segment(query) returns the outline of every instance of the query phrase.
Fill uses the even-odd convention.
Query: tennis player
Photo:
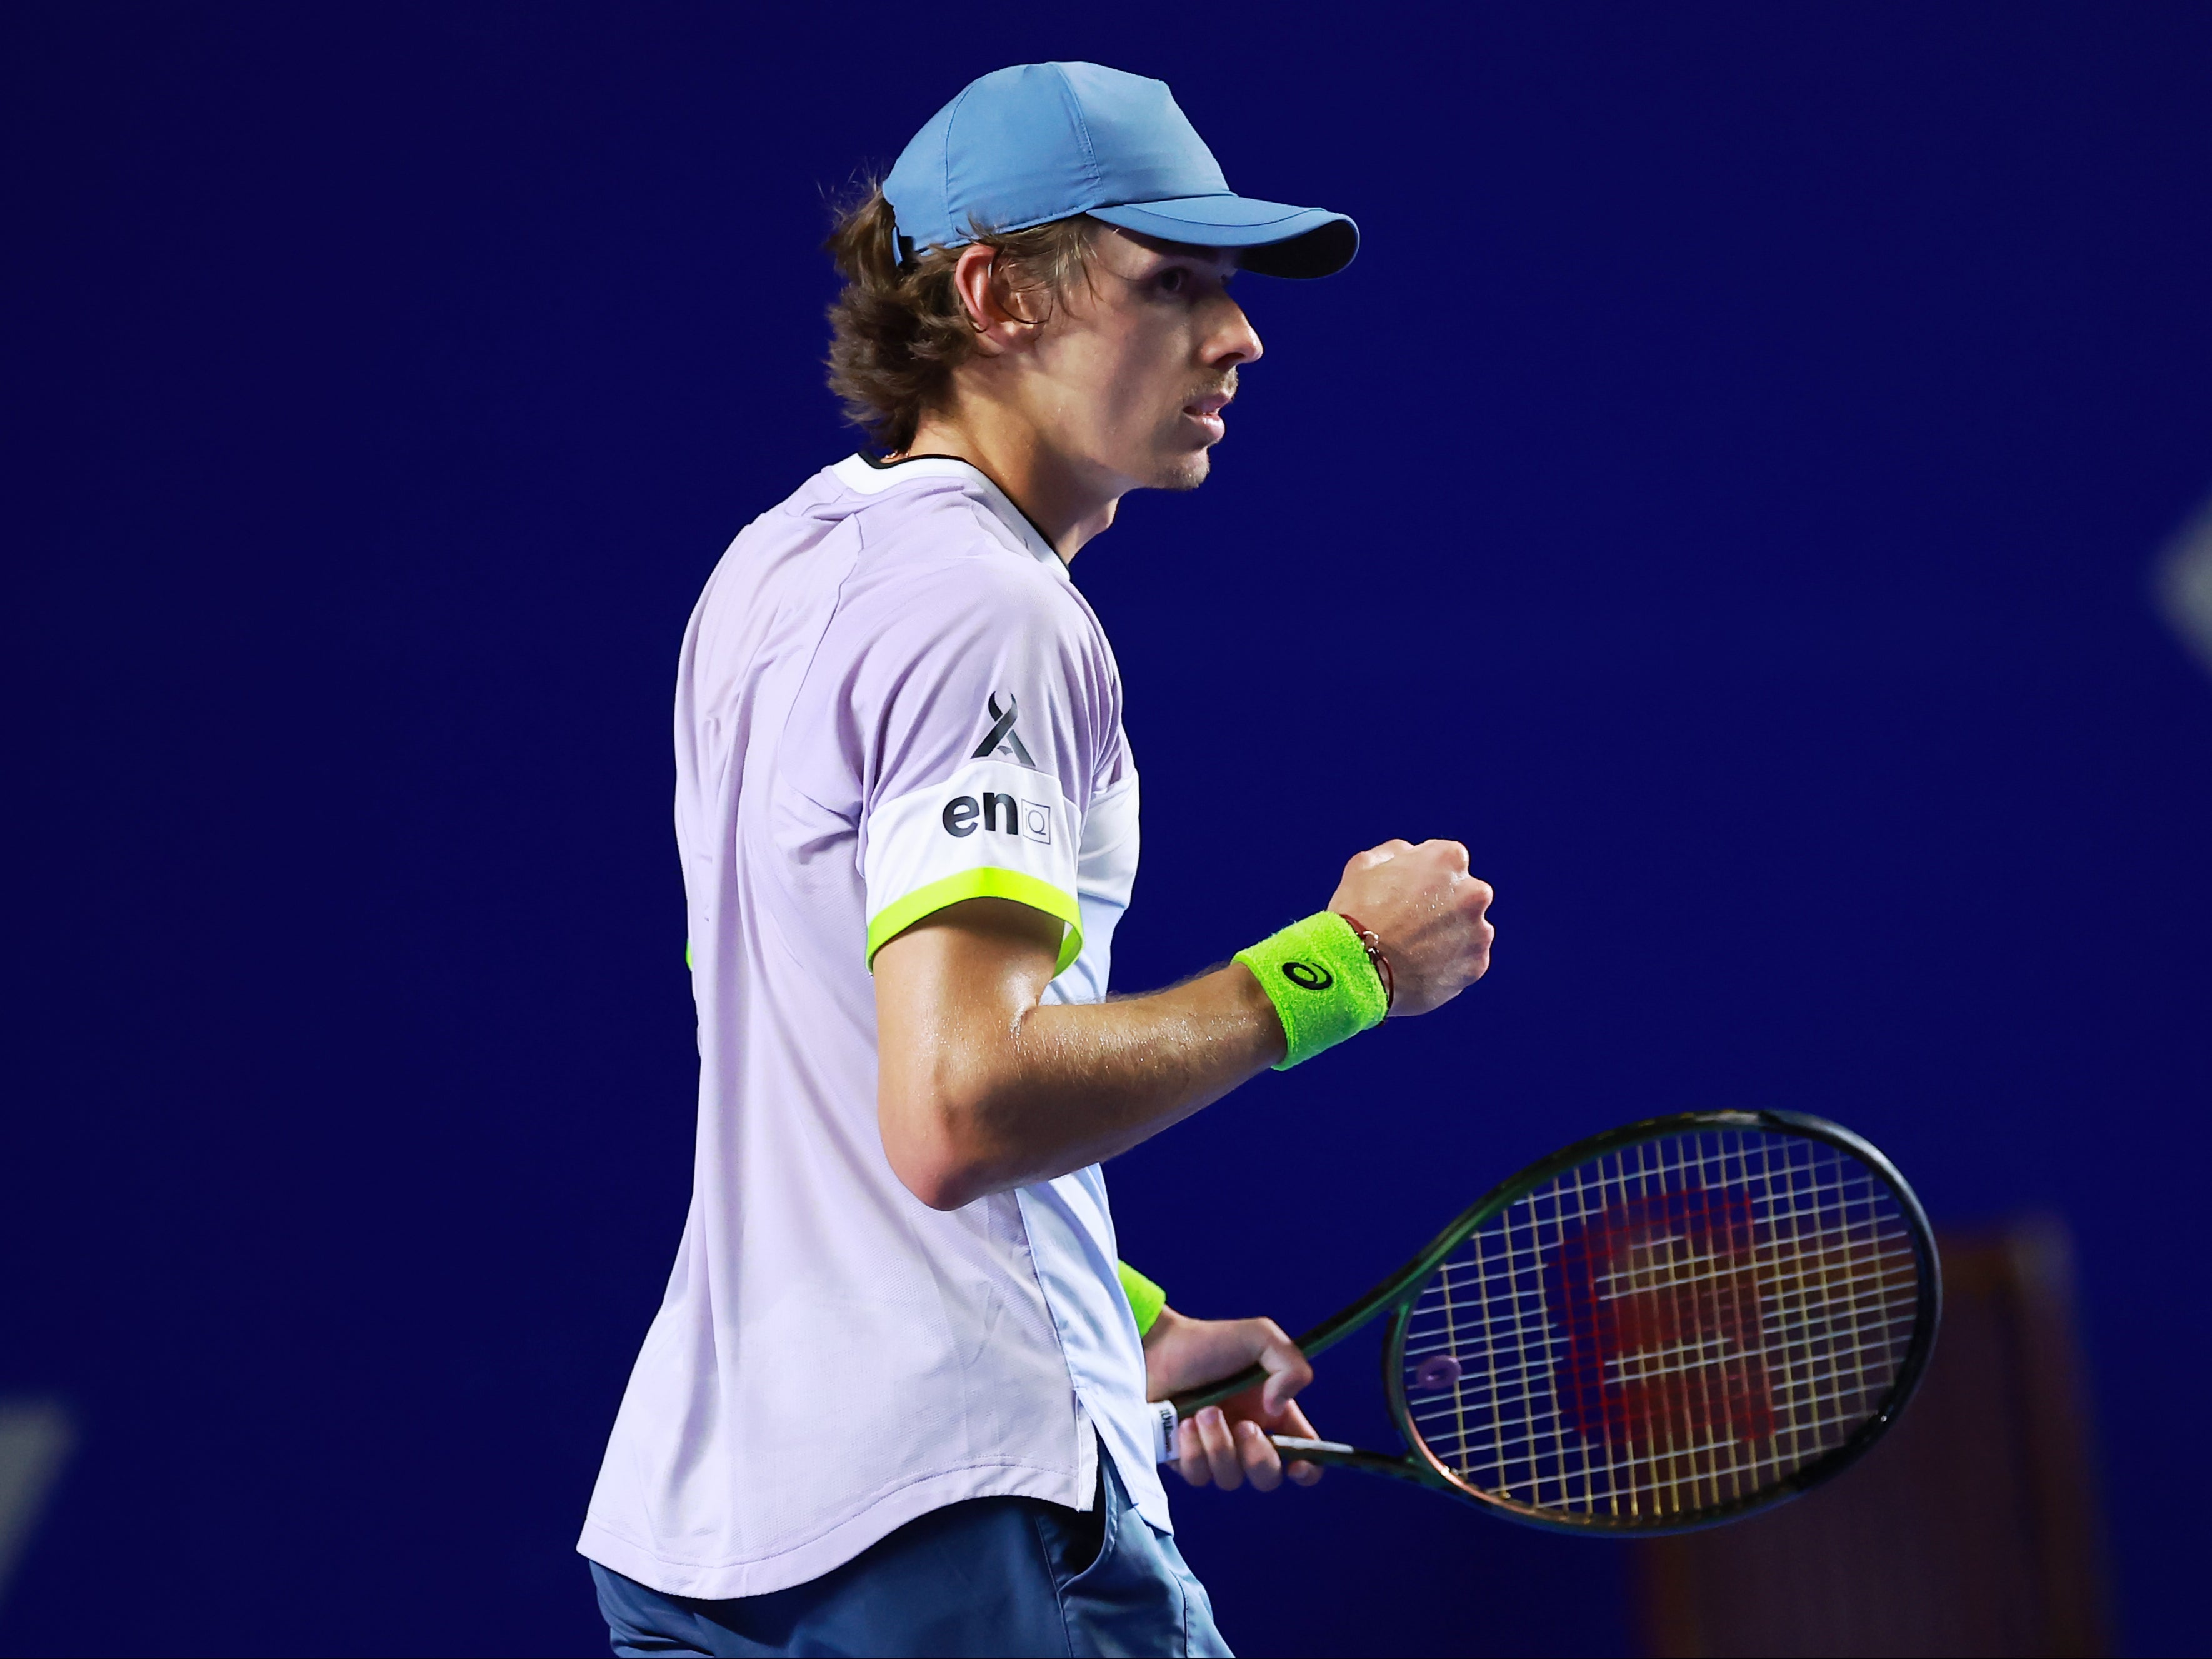
[[[617,1654],[1224,1654],[1206,1596],[1178,1554],[1157,1465],[1172,1461],[1188,1481],[1270,1489],[1318,1471],[1282,1463],[1267,1432],[1313,1433],[1293,1399],[1311,1372],[1274,1322],[1189,1318],[1118,1259],[1101,1164],[1255,1077],[1454,996],[1487,967],[1489,894],[1456,842],[1389,841],[1352,857],[1325,907],[1174,989],[1107,1001],[1109,945],[1137,870],[1139,796],[1114,654],[1068,568],[1131,489],[1196,488],[1259,339],[1231,289],[1238,273],[1317,278],[1352,259],[1358,231],[1344,216],[1237,197],[1163,83],[1075,62],[1010,68],[978,79],[930,120],[830,243],[847,284],[833,312],[832,384],[878,448],[832,465],[740,533],[709,580],[683,642],[675,715],[677,807],[702,1071],[694,1196],[672,1277],[623,1401],[581,1537]],[[1258,1363],[1266,1384],[1178,1425],[1166,1397]],[[1268,1181],[1265,1144],[1250,1166],[1219,1171],[1224,1194]]]

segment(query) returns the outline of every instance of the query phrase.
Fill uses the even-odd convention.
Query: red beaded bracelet
[[[1395,981],[1390,962],[1382,948],[1379,937],[1354,917],[1346,913],[1338,912],[1339,916],[1346,922],[1358,937],[1384,989],[1386,1000],[1385,1014],[1387,1018],[1395,1001]]]

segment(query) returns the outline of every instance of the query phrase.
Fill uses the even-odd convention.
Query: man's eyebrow
[[[1216,250],[1192,247],[1162,252],[1163,263],[1158,269],[1161,270],[1180,265],[1218,275],[1225,279],[1242,270],[1241,254],[1234,250]]]

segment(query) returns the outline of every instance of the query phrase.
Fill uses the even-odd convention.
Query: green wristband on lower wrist
[[[1276,1009],[1285,1038],[1285,1055],[1273,1068],[1284,1070],[1382,1022],[1389,1008],[1385,990],[1360,938],[1340,915],[1325,911],[1297,921],[1238,954],[1232,959],[1251,971]]]
[[[1140,1338],[1147,1334],[1166,1304],[1166,1293],[1161,1286],[1124,1262],[1117,1262],[1117,1278],[1130,1304]]]

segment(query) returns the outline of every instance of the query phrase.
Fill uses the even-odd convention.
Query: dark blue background
[[[1095,27],[924,9],[101,6],[14,4],[3,18],[9,962],[0,1219],[0,1393],[70,1400],[83,1440],[0,1623],[16,1652],[592,1652],[603,1639],[572,1541],[618,1393],[671,1260],[688,1190],[694,1070],[666,727],[678,635],[709,564],[738,526],[849,447],[820,383],[825,196],[897,148],[965,78],[1012,60],[1087,56],[1168,78],[1240,187],[1355,212],[1366,249],[1340,280],[1249,288],[1267,346],[1204,492],[1136,501],[1075,568],[1118,642],[1146,793],[1147,859],[1116,975],[1131,988],[1174,978],[1322,901],[1345,855],[1388,835],[1462,836],[1499,892],[1497,969],[1459,1006],[1255,1086],[1115,1168],[1125,1249],[1193,1311],[1315,1318],[1393,1263],[1473,1192],[1573,1135],[1686,1105],[1779,1105],[1834,1115],[1890,1149],[1943,1222],[2048,1206],[2078,1233],[2127,1643],[2144,1652],[2202,1648],[2206,1340],[2201,1159],[2212,1073],[2212,688],[2146,603],[2147,562],[2212,482],[2212,13],[2203,6],[1393,10],[1147,8]],[[1524,1533],[1376,1483],[1339,1477],[1313,1493],[1182,1497],[1183,1539],[1249,1651],[1609,1652],[1633,1639],[1620,1551]],[[1377,1435],[1367,1354],[1346,1350],[1310,1396],[1325,1425]]]

